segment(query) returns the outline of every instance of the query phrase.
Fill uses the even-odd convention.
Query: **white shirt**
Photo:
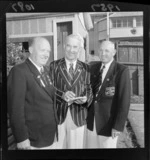
[[[30,57],[29,58],[29,59],[38,70],[41,74],[41,68],[43,68],[43,66],[39,67],[41,66],[36,65]]]
[[[102,84],[108,71],[110,66],[114,59],[111,60],[111,61],[107,63],[108,64],[102,64],[101,68],[105,65],[105,67],[102,74]]]
[[[65,58],[67,69],[68,73],[69,72],[70,64],[73,64],[73,68],[75,71],[77,60],[73,62],[71,62],[66,59]]]
[[[34,63],[32,59],[29,57],[29,59],[31,62],[31,64],[32,62],[34,66],[38,69],[39,73],[41,73],[41,68],[43,68],[43,66],[40,67]],[[45,85],[42,79],[40,77],[40,81],[43,86],[44,88],[45,86]]]
[[[104,65],[105,65],[105,68],[103,69],[102,78],[102,84],[108,71],[110,66],[114,59],[111,60],[111,61],[106,64],[104,64],[102,62],[101,70]],[[102,85],[100,85],[99,89],[100,91],[100,89]]]

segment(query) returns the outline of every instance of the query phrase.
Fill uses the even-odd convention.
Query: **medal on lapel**
[[[49,74],[48,76],[47,74],[48,84],[52,85],[52,82],[49,76]]]
[[[41,77],[41,75],[38,75],[37,78],[39,79],[42,86],[45,87],[45,85]]]

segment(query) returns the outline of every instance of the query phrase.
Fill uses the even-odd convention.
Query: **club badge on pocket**
[[[115,87],[113,86],[111,87],[106,87],[105,91],[105,95],[108,96],[114,96],[115,92]]]

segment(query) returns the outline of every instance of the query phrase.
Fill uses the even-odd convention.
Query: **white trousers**
[[[70,109],[68,109],[67,115],[65,121],[62,123],[64,124],[58,125],[58,142],[56,144],[56,149],[82,149],[84,147],[85,135],[84,137],[85,131],[85,125],[80,127],[77,127],[74,123],[71,116]]]
[[[113,139],[112,137],[109,137],[98,135],[97,136],[95,124],[95,118],[94,120],[94,127],[93,131],[91,131],[87,129],[86,130],[86,137],[85,144],[85,148],[117,148],[117,144],[118,136]]]

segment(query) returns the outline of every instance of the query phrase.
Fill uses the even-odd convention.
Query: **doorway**
[[[68,35],[72,34],[72,23],[71,21],[69,22],[65,22],[57,23],[57,59],[63,58],[65,54],[64,53],[64,48],[65,40]]]

